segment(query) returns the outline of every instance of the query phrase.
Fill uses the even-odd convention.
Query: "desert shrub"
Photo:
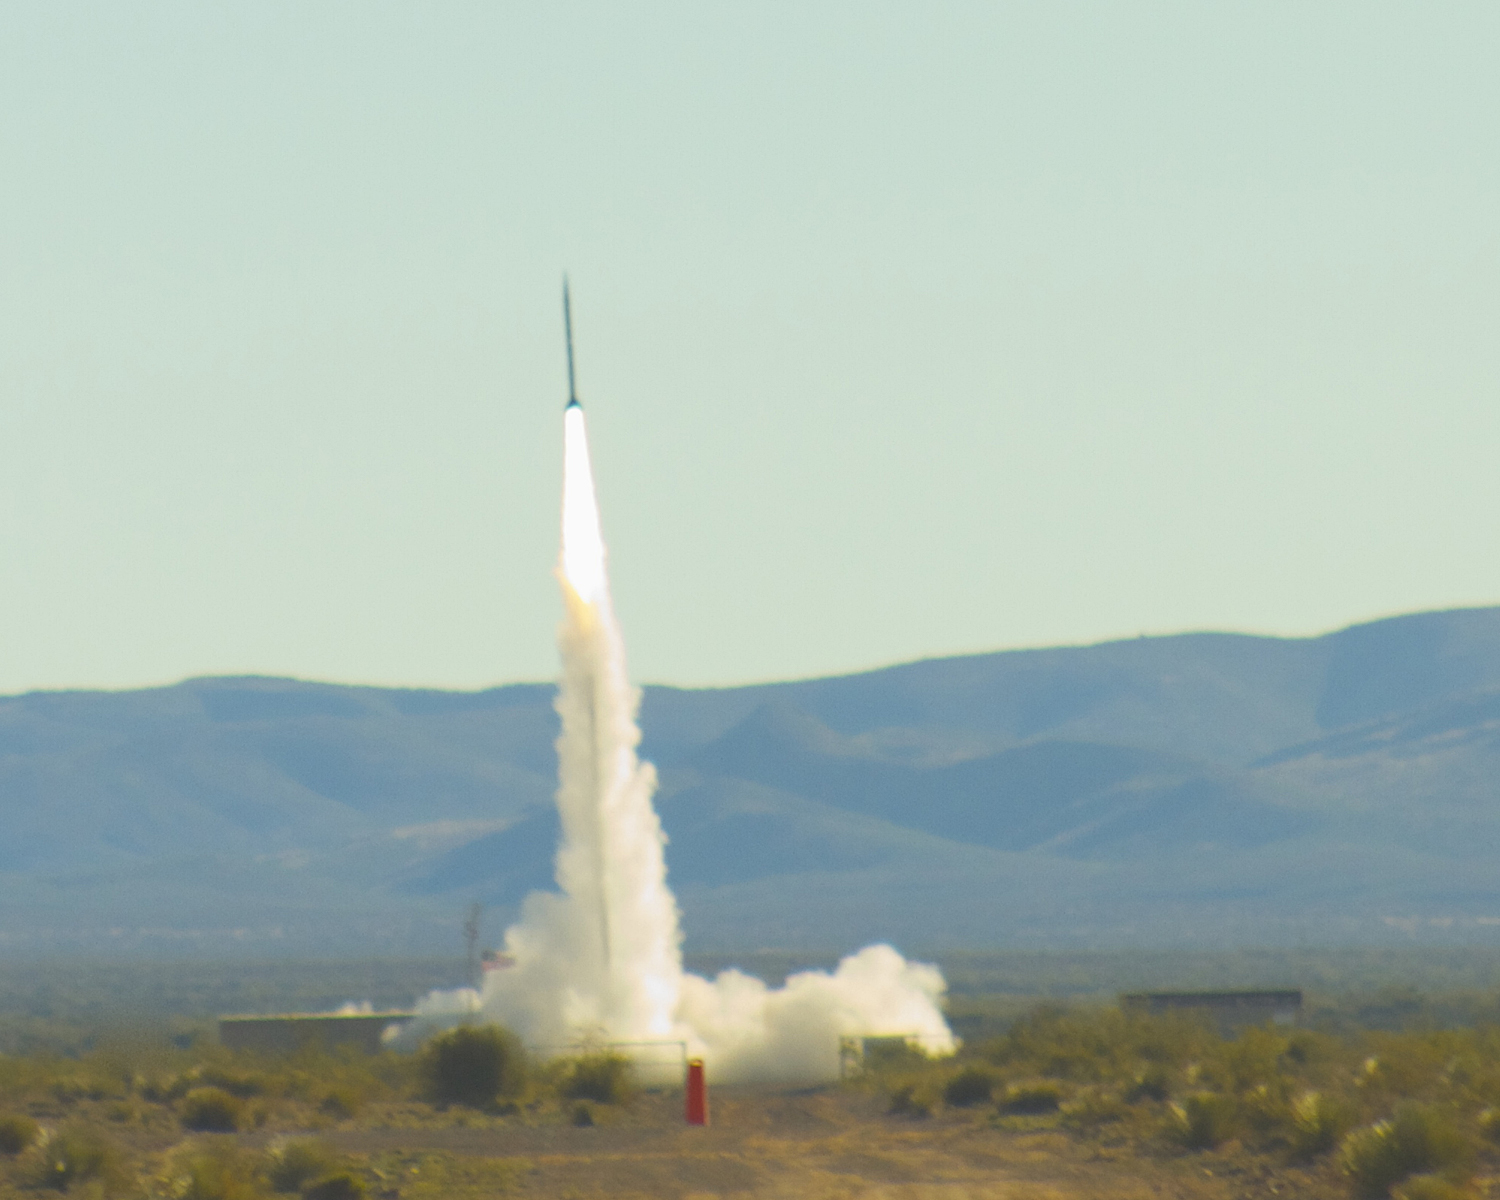
[[[1476,1122],[1480,1134],[1489,1141],[1500,1142],[1500,1110],[1493,1108],[1486,1108],[1478,1114]]]
[[[572,1109],[570,1118],[571,1124],[577,1127],[593,1127],[596,1123],[593,1105],[588,1101],[579,1101]]]
[[[141,1098],[152,1103],[166,1103],[181,1096],[182,1092],[176,1090],[177,1078],[170,1076],[151,1076],[142,1079],[136,1089]]]
[[[1300,1028],[1288,1034],[1283,1057],[1291,1064],[1302,1066],[1335,1060],[1339,1057],[1340,1047],[1335,1039],[1326,1034]]]
[[[1344,1139],[1342,1154],[1344,1170],[1350,1175],[1356,1196],[1373,1200],[1388,1196],[1393,1186],[1411,1176],[1436,1173],[1458,1180],[1466,1175],[1473,1160],[1473,1146],[1450,1116],[1430,1106],[1410,1103],[1399,1106],[1393,1118],[1353,1132]]]
[[[1171,1131],[1177,1140],[1190,1149],[1211,1149],[1232,1138],[1238,1123],[1239,1112],[1234,1098],[1220,1093],[1198,1092],[1185,1098],[1181,1105],[1172,1105]]]
[[[279,1193],[299,1193],[310,1181],[334,1173],[337,1159],[328,1147],[314,1139],[299,1139],[271,1146],[268,1152],[265,1174],[272,1188]]]
[[[238,1070],[211,1064],[191,1073],[188,1078],[202,1087],[216,1087],[243,1100],[266,1094],[271,1088],[271,1079],[262,1072]]]
[[[915,1070],[929,1064],[930,1060],[920,1047],[905,1037],[897,1036],[877,1036],[862,1038],[860,1068],[865,1073],[885,1073]]]
[[[365,1096],[359,1089],[351,1086],[341,1086],[329,1090],[319,1104],[320,1111],[329,1116],[339,1119],[349,1119],[355,1117],[364,1106]]]
[[[121,1100],[112,1103],[105,1108],[104,1115],[108,1120],[119,1123],[126,1124],[133,1122],[139,1118],[140,1111],[136,1104],[129,1100]]]
[[[1235,1039],[1222,1045],[1210,1070],[1226,1091],[1243,1092],[1268,1085],[1278,1079],[1280,1061],[1289,1044],[1285,1037],[1269,1028],[1252,1026],[1243,1030]]]
[[[422,1064],[429,1098],[439,1104],[460,1104],[479,1108],[491,1106],[502,1095],[515,1096],[524,1090],[527,1076],[525,1049],[515,1035],[496,1025],[460,1026],[432,1038],[424,1048]]]
[[[932,1111],[932,1101],[925,1089],[916,1083],[906,1083],[896,1087],[891,1091],[887,1111],[892,1115],[924,1118],[930,1116]]]
[[[623,1104],[629,1100],[633,1091],[632,1069],[629,1059],[616,1053],[604,1051],[584,1055],[572,1061],[563,1080],[561,1092],[568,1099],[592,1101],[603,1104]]]
[[[1238,1111],[1242,1123],[1258,1134],[1283,1135],[1292,1127],[1294,1119],[1294,1102],[1287,1093],[1286,1080],[1277,1079],[1273,1084],[1261,1083],[1238,1098]]]
[[[993,1072],[981,1066],[969,1066],[947,1081],[943,1094],[945,1104],[955,1107],[970,1107],[991,1102],[997,1081]]]
[[[1146,1064],[1170,1070],[1202,1055],[1206,1049],[1219,1043],[1210,1030],[1200,1022],[1177,1015],[1161,1016],[1123,1012],[1119,1008],[1105,1007],[1042,1005],[1019,1018],[1004,1036],[984,1044],[978,1052],[986,1061],[1023,1073],[1082,1082],[1112,1082],[1128,1079]]]
[[[985,1048],[984,1055],[998,1064],[1028,1069],[1042,1075],[1059,1078],[1096,1078],[1102,1069],[1106,1069],[1123,1047],[1122,1030],[1127,1019],[1116,1010],[1072,1011],[1056,1005],[1041,1005],[1017,1020],[1005,1037]]]
[[[180,1121],[186,1129],[203,1132],[235,1132],[244,1120],[244,1104],[239,1098],[218,1087],[204,1087],[191,1090],[182,1099],[179,1110]]]
[[[1128,1115],[1129,1109],[1122,1099],[1099,1088],[1086,1088],[1071,1100],[1063,1105],[1061,1111],[1063,1123],[1073,1128],[1084,1130],[1092,1129],[1122,1120]]]
[[[1145,1100],[1162,1102],[1171,1097],[1171,1077],[1167,1070],[1160,1066],[1151,1066],[1136,1075],[1125,1094],[1126,1102],[1135,1103]]]
[[[1394,1188],[1392,1195],[1396,1200],[1475,1200],[1475,1193],[1472,1188],[1437,1175],[1425,1174],[1412,1177]]]
[[[1013,1085],[1007,1089],[998,1102],[999,1110],[1005,1113],[1019,1115],[1041,1115],[1058,1111],[1064,1099],[1063,1089],[1057,1084],[1049,1081],[1036,1081]]]
[[[362,1178],[348,1171],[341,1171],[317,1180],[306,1187],[302,1193],[303,1200],[365,1200],[367,1193],[367,1186]]]
[[[256,1162],[253,1156],[238,1148],[231,1139],[201,1142],[186,1149],[174,1157],[171,1171],[172,1181],[171,1194],[178,1200],[260,1200],[263,1194],[257,1182]]]
[[[82,1128],[67,1128],[45,1142],[42,1153],[34,1164],[32,1181],[37,1186],[66,1192],[83,1183],[97,1184],[100,1190],[107,1194],[124,1186],[124,1174],[120,1152],[114,1144],[93,1130]]]
[[[27,1149],[36,1139],[40,1131],[37,1122],[25,1114],[9,1113],[0,1116],[0,1153],[8,1155],[16,1155]]]
[[[1464,1055],[1463,1035],[1450,1031],[1437,1031],[1430,1034],[1370,1034],[1370,1044],[1376,1052],[1366,1060],[1360,1085],[1368,1092],[1404,1099],[1430,1098],[1439,1090],[1453,1062]]]
[[[51,1088],[52,1097],[61,1104],[71,1105],[83,1100],[97,1097],[91,1096],[91,1089],[86,1082],[75,1076],[69,1076],[55,1081]]]
[[[266,1093],[296,1098],[321,1107],[327,1102],[330,1115],[341,1116],[340,1107],[353,1115],[373,1098],[395,1090],[408,1093],[426,1064],[424,1055],[362,1054],[349,1047],[339,1047],[331,1052],[315,1048],[300,1051],[277,1072],[265,1076]]]
[[[1354,1124],[1355,1115],[1352,1106],[1345,1101],[1314,1091],[1303,1092],[1292,1102],[1289,1134],[1292,1156],[1301,1159],[1310,1159],[1333,1149]]]
[[[144,1099],[154,1103],[172,1103],[180,1100],[190,1091],[210,1087],[219,1089],[243,1100],[267,1094],[272,1090],[270,1079],[262,1073],[225,1068],[221,1063],[201,1063],[176,1072],[157,1071],[132,1078],[131,1090]]]

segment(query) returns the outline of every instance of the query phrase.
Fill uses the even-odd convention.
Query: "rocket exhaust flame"
[[[667,1039],[686,1041],[691,1055],[706,1058],[715,1078],[836,1079],[840,1035],[916,1034],[928,1050],[951,1050],[954,1042],[938,1007],[945,983],[935,968],[907,962],[889,946],[871,946],[843,960],[834,974],[811,971],[791,976],[780,990],[730,969],[711,981],[683,972],[678,907],[666,880],[665,839],[654,806],[655,770],[637,758],[639,692],[628,682],[623,639],[610,603],[605,552],[582,407],[573,392],[571,317],[565,285],[570,400],[564,415],[564,475],[561,547],[558,574],[565,605],[558,635],[563,670],[555,706],[561,721],[557,802],[563,832],[554,864],[558,892],[532,893],[504,937],[511,968],[486,973],[482,991],[434,992],[417,1006],[429,1026],[479,1011],[535,1043],[557,1045],[581,1038],[625,1042]]]
[[[586,636],[610,620],[604,551],[582,407],[572,399],[564,414],[564,488],[559,572],[568,613],[563,633]],[[600,783],[609,781],[616,766],[639,771],[638,764],[613,762],[618,756],[608,742],[608,728],[600,729],[599,675],[589,671],[589,678],[576,678],[576,694],[557,705],[566,727],[558,749],[592,746],[592,755],[573,754],[577,767],[577,791],[583,802],[573,825],[591,825],[583,841],[590,843],[598,905],[601,948],[606,971],[612,963],[609,830],[605,822],[606,804],[589,804],[589,800],[607,798]],[[615,655],[605,646],[604,665],[623,653],[615,630]],[[575,728],[566,728],[571,715]],[[624,678],[623,661],[617,674]],[[571,392],[571,341],[570,337],[570,388]],[[589,655],[591,664],[600,656]],[[611,709],[606,697],[605,713]]]
[[[578,602],[594,608],[606,598],[605,553],[594,486],[583,409],[574,402],[564,412],[564,479],[560,568],[563,580]]]

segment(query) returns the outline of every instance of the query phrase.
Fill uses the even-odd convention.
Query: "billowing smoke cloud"
[[[567,609],[558,635],[564,670],[556,706],[561,722],[557,802],[563,831],[555,865],[558,893],[532,893],[504,940],[512,966],[487,973],[482,991],[435,992],[417,1006],[420,1014],[439,1022],[445,1014],[479,1013],[514,1029],[532,1044],[559,1046],[583,1038],[604,1042],[684,1041],[718,1079],[829,1079],[838,1072],[838,1038],[843,1035],[919,1034],[928,1050],[951,1050],[953,1042],[939,1007],[945,983],[935,967],[908,963],[890,946],[871,946],[843,960],[836,971],[793,974],[779,990],[732,969],[711,981],[683,972],[678,908],[667,883],[663,833],[651,800],[657,783],[653,766],[637,759],[639,693],[627,680],[623,639],[612,610],[582,408],[573,403],[566,411],[563,531],[559,577]]]

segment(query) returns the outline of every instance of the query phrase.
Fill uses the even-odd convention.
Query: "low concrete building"
[[[1282,1025],[1295,1023],[1301,1011],[1303,996],[1299,989],[1275,990],[1179,991],[1129,993],[1119,996],[1123,1010],[1158,1014],[1177,1012],[1199,1013],[1214,1020],[1222,1030],[1269,1023]]]
[[[378,1053],[383,1047],[383,1038],[388,1027],[404,1025],[415,1015],[408,1012],[384,1012],[386,1013],[241,1015],[224,1016],[219,1019],[219,1035],[222,1044],[231,1049],[277,1054],[289,1054],[307,1050],[330,1050],[348,1045],[367,1053]]]

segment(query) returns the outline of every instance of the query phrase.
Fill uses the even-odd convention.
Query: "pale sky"
[[[1209,628],[1304,635],[1399,611],[1500,602],[1500,7],[1490,3],[756,3],[9,2],[0,7],[0,688],[125,687],[225,672],[464,687],[553,676],[563,363],[559,285],[573,277],[580,391],[589,416],[616,597],[637,678],[690,685],[816,675],[935,655]]]

